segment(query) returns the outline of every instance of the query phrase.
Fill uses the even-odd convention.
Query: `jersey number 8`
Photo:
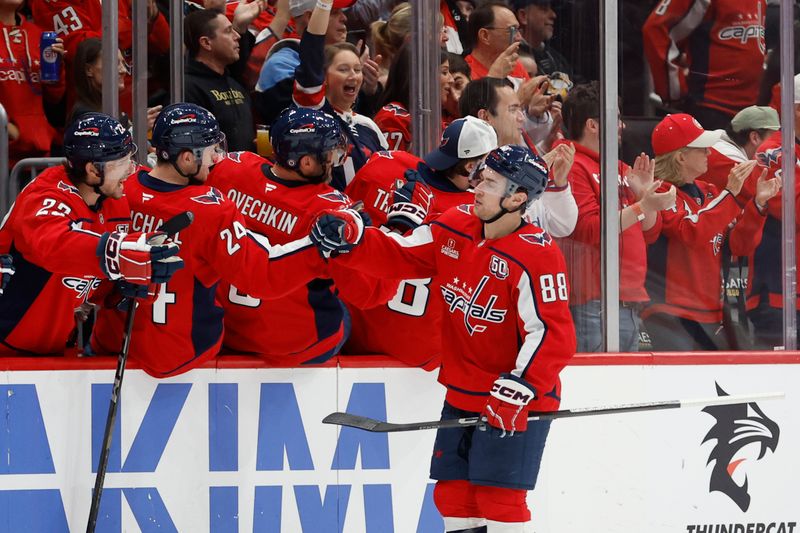
[[[555,277],[551,274],[540,275],[539,282],[541,288],[542,300],[545,303],[553,302],[557,300],[568,301],[569,297],[566,276],[564,273],[558,273]]]

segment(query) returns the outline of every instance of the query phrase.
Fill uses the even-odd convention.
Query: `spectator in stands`
[[[749,161],[735,165],[731,170],[724,190],[719,191],[716,186],[697,179],[707,170],[709,148],[717,142],[722,134],[718,131],[705,131],[696,119],[686,114],[673,114],[664,118],[652,132],[652,145],[656,155],[655,176],[662,181],[658,192],[676,191],[677,199],[675,208],[661,211],[662,225],[660,237],[648,250],[647,288],[653,302],[641,314],[655,350],[677,351],[733,349],[732,332],[721,326],[723,317],[721,249],[730,227],[735,224],[733,233],[754,225],[763,224],[760,209],[779,190],[761,175],[754,202],[748,202],[744,210],[736,200],[744,182],[756,165],[756,161]]]
[[[332,186],[342,191],[357,172],[367,161],[372,153],[388,149],[388,145],[381,131],[372,119],[354,112],[353,108],[363,81],[362,64],[355,46],[351,43],[343,42],[325,46],[327,32],[330,28],[329,19],[332,15],[331,7],[339,0],[318,0],[300,43],[300,62],[295,74],[293,100],[297,106],[320,109],[333,116],[339,123],[347,138],[348,156],[343,165],[333,168]]]
[[[498,145],[514,144],[530,147],[522,129],[524,118],[517,96],[508,80],[486,77],[469,83],[462,94],[459,106],[462,117],[473,116],[487,121],[496,131],[498,138]],[[531,222],[549,231],[554,237],[565,237],[571,233],[575,227],[578,211],[568,181],[568,173],[574,157],[574,149],[567,145],[563,145],[542,156],[549,166],[551,182],[539,201],[533,203],[527,214]],[[532,211],[542,209],[541,213]]]
[[[697,179],[713,184],[720,190],[725,188],[728,174],[735,164],[754,159],[757,149],[771,135],[780,129],[780,124],[778,113],[770,107],[764,106],[750,106],[737,113],[726,128],[719,141],[712,146],[708,158],[708,171]],[[752,179],[746,182],[737,198],[743,204],[752,198],[755,183],[749,184]]]
[[[577,225],[571,236],[560,243],[566,259],[571,288],[570,305],[576,328],[579,352],[594,352],[602,350],[600,271],[601,206],[603,201],[601,189],[606,176],[601,176],[600,157],[600,91],[598,82],[576,86],[564,104],[564,115],[568,138],[576,148],[575,162],[568,177],[579,212]],[[662,210],[671,208],[675,202],[675,191],[656,194],[653,178],[654,163],[643,153],[631,167],[620,161],[619,175],[610,179],[618,180],[620,233],[619,332],[620,350],[625,352],[638,351],[640,324],[639,311],[649,298],[644,286],[647,267],[646,244],[655,240],[660,232]],[[625,125],[620,121],[618,130],[620,137]]]
[[[554,32],[556,14],[552,7],[552,0],[512,0],[512,5],[515,15],[519,22],[521,36],[523,40],[519,50],[530,55],[534,58],[538,73],[550,75],[555,72],[561,72],[567,74],[570,79],[574,79],[573,69],[567,59],[550,45]]]
[[[449,71],[453,78],[453,83],[447,100],[443,102],[443,120],[449,124],[451,121],[461,116],[458,107],[460,98],[463,91],[466,86],[470,81],[471,73],[471,69],[464,59],[459,55],[448,52],[448,57]]]
[[[295,71],[300,63],[299,47],[296,41],[285,43],[279,40],[274,51],[267,58],[263,65],[254,96],[254,103],[264,123],[271,124],[281,112],[292,104],[292,94],[294,85]],[[356,0],[336,0],[332,5],[329,21],[324,37],[324,44],[344,43],[347,35],[346,17],[343,9],[352,5]],[[297,35],[302,38],[309,23],[316,0],[289,0],[290,12],[294,20]]]
[[[54,31],[64,38],[66,53],[64,57],[67,70],[67,109],[71,109],[74,102],[75,95],[73,89],[74,83],[71,77],[73,72],[71,63],[76,54],[77,44],[90,37],[102,38],[102,0],[85,0],[78,2],[71,0],[29,0],[29,5],[35,22],[45,31]],[[147,0],[148,25],[147,32],[148,53],[153,54],[164,54],[169,51],[170,35],[168,23],[157,7],[155,0]],[[127,62],[131,62],[133,37],[132,0],[118,0],[118,11],[119,48]],[[130,116],[132,107],[132,83],[129,72],[126,76],[126,90],[120,94],[120,109]]]
[[[9,170],[22,158],[48,156],[56,131],[47,121],[44,110],[44,99],[52,103],[58,102],[64,94],[64,74],[62,69],[59,83],[53,84],[45,84],[40,81],[40,38],[42,31],[38,26],[25,20],[18,12],[24,0],[2,0],[0,4],[0,26],[4,38],[0,41],[0,102],[4,107],[8,116],[9,156]],[[54,46],[57,53],[64,54],[63,41]]]
[[[784,296],[782,286],[782,195],[778,194],[766,204],[768,217],[763,228],[763,238],[756,237],[744,240],[759,243],[751,266],[753,282],[747,288],[748,299],[747,304],[748,316],[753,323],[756,340],[761,347],[772,348],[783,345],[783,321],[782,317]],[[779,129],[757,149],[756,158],[760,166],[767,168],[769,177],[780,175],[783,159],[781,146],[783,138]],[[794,117],[795,127],[794,152],[796,161],[800,161],[800,73],[794,77]],[[800,240],[795,235],[796,256],[800,258]],[[796,180],[794,195],[800,188],[800,184]],[[800,166],[795,165],[796,176],[800,175]]]
[[[765,55],[764,32],[765,0],[742,0],[735,2],[730,1],[706,2],[659,2],[648,18],[643,28],[644,48],[653,78],[655,90],[665,104],[678,108],[693,116],[708,128],[723,129],[740,109],[756,103]]]
[[[396,56],[395,61],[390,72],[386,89],[383,94],[383,101],[381,109],[375,116],[374,120],[383,133],[390,150],[396,150],[411,151],[412,142],[411,121],[411,114],[409,108],[410,86],[410,46],[403,46]],[[453,100],[452,92],[453,78],[449,70],[449,60],[447,52],[442,50],[440,54],[440,63],[439,67],[441,100],[443,109],[447,102]],[[442,130],[447,125],[443,123]]]
[[[518,60],[518,51],[522,38],[519,33],[519,24],[513,12],[502,2],[492,1],[484,4],[474,11],[469,21],[469,35],[472,46],[471,53],[464,58],[471,67],[473,80],[488,76],[500,78],[508,77],[516,90],[523,82],[529,79],[528,74]]]
[[[246,31],[251,20],[239,20],[236,27],[220,10],[205,9],[188,14],[184,21],[184,41],[189,57],[185,69],[185,100],[210,110],[218,119],[221,130],[225,133],[229,149],[233,151],[254,150],[256,136],[249,93],[229,72],[228,67],[240,60],[240,53],[246,56],[254,38]],[[245,43],[246,51],[241,51],[241,43]]]
[[[476,6],[471,0],[467,1],[459,0],[440,0],[440,13],[443,18],[443,31],[447,38],[445,45],[448,52],[461,55],[467,50],[469,29],[468,21]],[[471,6],[472,10],[468,10]]]
[[[390,69],[399,51],[410,40],[411,28],[412,10],[410,2],[403,2],[394,7],[388,20],[377,20],[371,24],[371,36],[376,58],[381,57],[379,62],[380,67],[379,82],[386,88]],[[407,63],[405,75],[410,77],[410,69]]]

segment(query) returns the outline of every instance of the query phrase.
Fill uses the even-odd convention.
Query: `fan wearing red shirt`
[[[708,149],[719,140],[721,133],[717,131],[705,131],[694,118],[686,114],[673,114],[664,118],[653,131],[652,144],[656,157],[656,177],[663,180],[659,191],[677,188],[677,200],[674,209],[662,211],[662,231],[658,241],[649,247],[647,288],[653,302],[641,314],[655,350],[678,351],[734,349],[731,338],[721,326],[723,316],[722,287],[722,247],[732,225],[734,233],[757,223],[762,216],[754,206],[741,205],[736,200],[745,180],[756,165],[756,160],[737,164],[729,173],[725,189],[719,191],[715,185],[696,179],[707,170]],[[779,190],[773,188],[772,196]]]
[[[518,59],[517,51],[522,40],[517,19],[513,12],[503,2],[487,2],[473,12],[469,19],[469,29],[470,39],[473,45],[472,52],[464,58],[471,68],[471,79],[476,80],[490,75],[490,70],[493,77],[507,77],[517,91],[523,83],[531,78]],[[494,73],[498,68],[502,71],[502,76]],[[496,66],[497,58],[501,58]]]

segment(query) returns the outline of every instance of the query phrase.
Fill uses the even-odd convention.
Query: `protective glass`
[[[134,144],[134,150],[128,155],[119,159],[96,164],[98,168],[102,168],[104,175],[111,178],[123,178],[134,174],[138,168],[138,163],[135,158],[137,152],[137,148]]]
[[[210,160],[212,165],[216,164],[223,160],[227,155],[228,151],[227,146],[227,141],[223,134],[222,140],[219,142],[204,148],[203,156],[203,160]]]
[[[475,191],[487,195],[495,196],[501,198],[508,193],[508,179],[489,168],[484,168],[480,174],[481,179],[480,180],[475,187]]]

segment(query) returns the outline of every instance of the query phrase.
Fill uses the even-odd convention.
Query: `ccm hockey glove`
[[[0,294],[3,294],[3,291],[7,285],[15,271],[12,256],[7,254],[2,254],[4,255],[0,255]]]
[[[528,382],[512,374],[501,374],[494,383],[490,392],[490,397],[481,414],[481,420],[493,428],[501,430],[499,437],[513,436],[515,432],[524,432],[527,428],[527,421],[528,413],[526,407],[528,403],[536,397],[536,392]]]
[[[109,279],[116,280],[123,279],[131,283],[144,285],[152,283],[166,283],[176,271],[183,267],[183,261],[178,257],[179,247],[162,232],[140,233],[107,232],[101,235],[96,253],[99,258],[102,270]]]
[[[414,229],[423,223],[428,214],[433,196],[431,190],[417,171],[409,168],[405,173],[405,182],[399,179],[395,181],[393,189],[393,204],[388,208],[387,221],[390,226],[400,228],[405,230]]]
[[[364,223],[360,213],[352,209],[343,209],[339,210],[325,210],[321,212],[313,225],[309,236],[312,242],[318,249],[321,255],[326,258],[334,257],[340,253],[346,253],[353,249],[362,239],[364,230]]]

